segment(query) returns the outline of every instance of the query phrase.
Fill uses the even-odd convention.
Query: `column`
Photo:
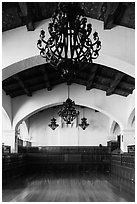
[[[128,152],[128,150],[127,146],[131,145],[135,145],[135,132],[136,131],[132,130],[125,129],[121,131],[121,150],[124,152]]]
[[[4,130],[3,133],[2,137],[2,141],[4,144],[5,145],[12,147],[11,148],[11,153],[15,153],[16,152],[15,141],[15,130]]]

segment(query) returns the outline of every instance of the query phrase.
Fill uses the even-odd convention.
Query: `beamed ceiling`
[[[34,30],[36,25],[35,26],[35,22],[50,18],[55,10],[57,6],[58,2],[7,2],[3,2],[2,5],[2,31],[10,30],[11,29],[26,25],[28,30]],[[95,19],[99,20],[104,21],[104,29],[110,29],[117,25],[119,25],[135,29],[135,2],[79,2],[80,6],[84,9],[85,15],[86,16]]]
[[[84,86],[87,91],[94,88],[99,89],[105,91],[107,96],[114,94],[117,94],[125,97],[132,93],[135,88],[135,79],[130,76],[112,68],[100,65],[94,64],[84,64],[85,69],[80,70],[81,66],[77,65],[79,70],[76,74],[76,76],[72,79],[71,83],[76,83]],[[56,85],[66,82],[59,74],[55,69],[48,64],[47,64],[34,67],[18,73],[6,79],[2,82],[3,90],[9,95],[13,98],[22,95],[32,96],[35,91],[42,89],[46,89],[51,92]],[[15,28],[26,25],[28,31],[32,31],[35,30],[35,22],[37,22],[51,17],[56,8],[57,4],[56,2],[10,2],[2,2],[2,31],[6,31]],[[86,3],[79,2],[80,6],[85,10],[85,16],[104,21],[104,29],[112,29],[117,25],[119,25],[135,29],[135,2],[100,2],[84,2]]]
[[[132,93],[135,87],[135,80],[134,78],[114,69],[97,64],[86,64],[84,70],[83,68],[80,72],[79,70],[73,79],[72,79],[71,83],[75,83],[77,84],[84,85],[87,91],[92,89],[94,88],[99,89],[105,91],[107,96],[114,94],[117,94],[125,97]],[[64,80],[57,71],[48,64],[44,64],[46,65],[40,65],[26,70],[12,76],[4,80],[2,85],[5,92],[12,97],[14,97],[26,94],[28,96],[32,96],[33,93],[38,90],[43,89],[47,89],[48,91],[52,91],[56,85],[60,84],[65,82],[65,78]]]

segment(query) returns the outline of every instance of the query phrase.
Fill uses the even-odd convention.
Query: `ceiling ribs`
[[[45,82],[45,86],[49,92],[50,90],[51,92],[52,88],[48,77],[47,72],[44,67],[44,70],[42,66],[40,69],[40,71],[43,76],[44,82]]]
[[[115,78],[110,85],[111,86],[107,89],[106,93],[106,96],[108,96],[112,95],[120,82],[125,75],[124,73],[117,73],[115,76]]]
[[[32,96],[32,94],[28,89],[23,82],[19,77],[17,74],[12,77],[18,82],[18,83],[23,90],[27,95],[28,96]]]
[[[91,69],[90,75],[87,83],[86,90],[88,90],[92,89],[92,86],[97,72],[98,66],[96,63]]]
[[[31,9],[29,7],[27,2],[18,2],[20,10],[21,10],[22,19],[24,20],[28,31],[34,31],[35,30],[33,21],[32,16]]]

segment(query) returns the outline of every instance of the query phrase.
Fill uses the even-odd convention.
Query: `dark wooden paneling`
[[[122,188],[129,191],[133,193],[135,192],[135,156],[130,154],[120,154],[118,155],[112,155],[111,158],[111,176],[113,176],[114,177],[116,182],[121,184],[122,181]]]
[[[19,177],[25,174],[26,168],[26,155],[20,154],[3,154],[2,157],[2,180],[3,184],[7,183],[8,182],[14,178]]]
[[[92,170],[105,172],[110,170],[110,155],[108,152],[108,148],[106,147],[101,147],[95,146],[84,147],[66,146],[64,147],[43,147],[35,148],[37,147],[28,148],[27,152],[28,166],[28,170],[31,174],[32,170],[32,169],[36,171],[45,171],[49,172],[60,171],[88,171]]]

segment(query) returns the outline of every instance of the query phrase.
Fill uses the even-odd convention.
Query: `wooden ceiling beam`
[[[28,96],[32,96],[32,94],[28,89],[23,82],[19,77],[17,74],[12,77],[18,82],[18,83],[23,90],[27,95]]]
[[[115,21],[116,17],[120,14],[118,12],[119,2],[110,2],[112,3],[108,2],[103,2],[102,7],[101,6],[100,11],[101,9],[100,16],[101,14],[104,20],[104,29],[112,29],[115,25]]]
[[[133,90],[131,90],[123,88],[117,88],[116,87],[115,92],[122,91],[120,92],[125,92],[127,95],[128,93],[128,95],[133,93]]]
[[[85,87],[86,83],[86,80],[84,80],[80,78],[77,78],[73,80],[73,83],[78,83],[76,84],[84,85]]]
[[[135,83],[132,83],[132,84],[128,82],[124,81],[126,82],[121,82],[120,85],[124,87],[128,87],[128,89],[130,89],[134,90],[135,88]]]
[[[109,96],[113,94],[116,88],[122,79],[125,75],[124,73],[117,73],[115,76],[115,78],[110,85],[111,86],[107,89],[106,96]]]
[[[18,2],[20,10],[21,10],[21,14],[23,19],[24,20],[28,31],[34,31],[35,30],[33,21],[32,16],[31,9],[29,7],[27,2]]]
[[[17,83],[13,83],[11,84],[6,84],[2,85],[3,90],[4,89],[7,89],[12,91],[12,89],[16,89],[17,85]]]
[[[98,66],[96,63],[91,69],[90,75],[87,83],[86,90],[88,90],[92,89],[92,86],[97,72]]]
[[[43,76],[45,84],[46,87],[48,91],[51,91],[52,89],[48,76],[47,71],[44,69],[42,68],[44,67],[40,68],[40,71]]]

